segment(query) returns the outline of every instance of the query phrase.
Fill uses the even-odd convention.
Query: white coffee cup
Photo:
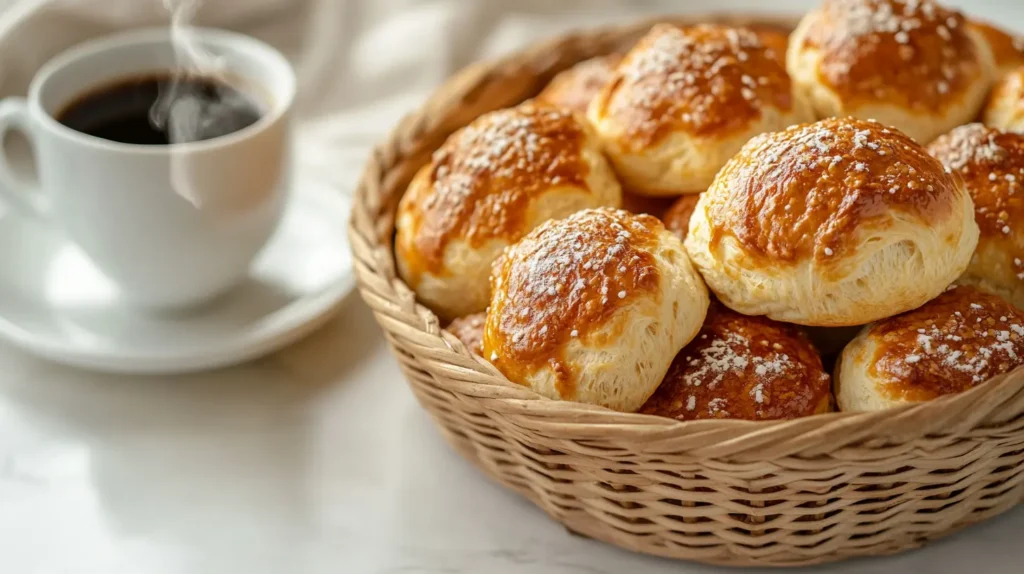
[[[238,284],[279,223],[289,184],[290,160],[288,121],[295,93],[295,74],[284,56],[266,44],[246,36],[219,30],[189,29],[189,38],[208,56],[214,57],[233,85],[263,106],[261,120],[236,132],[203,141],[152,146],[119,143],[75,131],[56,120],[64,108],[84,94],[119,80],[180,69],[180,33],[165,28],[131,31],[80,44],[47,62],[32,81],[27,99],[9,98],[0,102],[0,143],[11,129],[24,133],[32,145],[38,182],[24,181],[11,169],[6,155],[0,148],[0,199],[25,216],[33,216],[65,233],[119,289],[126,303],[153,309],[173,309],[191,306],[210,300]]]

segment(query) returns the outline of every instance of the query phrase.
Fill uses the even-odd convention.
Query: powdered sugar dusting
[[[890,380],[889,390],[894,393],[915,400],[964,390],[1024,364],[1024,314],[1002,299],[969,287],[959,287],[941,294],[938,298],[918,309],[882,322],[873,328],[870,335],[879,347],[876,369]]]
[[[990,128],[978,123],[974,123],[956,128],[929,145],[929,151],[947,166],[956,171],[963,180],[974,202],[976,219],[984,237],[1012,236],[1016,223],[1024,217],[1024,190],[1021,186],[1024,181],[1024,135]]]
[[[488,321],[488,341],[499,346],[500,361],[496,365],[514,380],[509,372],[557,363],[565,345],[575,338],[583,340],[616,311],[637,297],[647,296],[658,288],[659,274],[652,252],[662,226],[653,217],[642,215],[636,216],[621,210],[602,208],[581,211],[563,220],[549,221],[528,234],[524,239],[508,248],[491,278],[493,298]],[[619,271],[624,264],[627,271]]]
[[[848,98],[862,97],[892,101],[906,107],[936,110],[948,105],[948,95],[970,82],[981,78],[983,72],[979,58],[971,39],[964,30],[962,15],[942,7],[933,0],[828,0],[812,17],[816,19],[809,29],[808,43],[822,51],[821,76]]]
[[[586,131],[570,112],[550,107],[525,104],[517,107],[485,114],[452,136],[434,154],[429,173],[431,191],[417,200],[419,227],[415,234],[415,243],[420,255],[434,265],[439,265],[448,240],[455,236],[476,246],[495,238],[511,242],[526,234],[525,219],[533,198],[555,186],[570,186],[588,191],[586,180],[589,168],[581,153]]]
[[[699,336],[678,354],[662,384],[641,411],[686,419],[732,417],[751,419],[786,418],[810,413],[828,393],[829,377],[822,369],[819,356],[803,335],[794,328],[759,317],[741,316],[715,303]]]
[[[720,172],[719,181],[730,181],[729,185],[713,186],[708,192],[716,201],[708,201],[708,212],[717,227],[728,230],[749,250],[783,260],[811,257],[824,264],[840,259],[860,243],[850,241],[856,226],[890,207],[929,221],[959,214],[954,209],[962,199],[953,179],[942,170],[942,165],[908,137],[879,123],[849,118],[830,118],[753,138]]]
[[[762,107],[768,105],[788,110],[790,85],[781,59],[764,45],[757,34],[748,29],[715,25],[701,25],[684,28],[660,23],[627,56],[619,71],[622,80],[612,95],[606,114],[622,123],[631,137],[643,145],[651,144],[670,130],[681,127],[697,134],[739,126],[760,117]]]

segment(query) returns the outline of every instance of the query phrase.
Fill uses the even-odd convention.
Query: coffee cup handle
[[[19,130],[35,148],[34,135],[26,100],[12,97],[0,101],[0,200],[26,215],[45,219],[48,211],[46,203],[37,186],[24,181],[11,168],[6,151],[3,147],[3,143],[8,133]]]

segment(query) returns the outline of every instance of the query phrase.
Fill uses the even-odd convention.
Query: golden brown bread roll
[[[664,376],[676,353],[695,336],[703,321],[710,301],[705,286],[685,255],[681,242],[654,217],[605,208],[581,211],[565,219],[549,221],[506,250],[492,272],[492,296],[484,332],[484,355],[513,382],[525,385],[547,397],[596,404],[623,411],[635,411],[650,397]]]
[[[845,411],[872,411],[933,399],[939,396],[965,391],[991,378],[1024,365],[1024,314],[1002,299],[968,286],[952,288],[920,308],[869,326],[843,351],[836,375],[836,396],[839,409]]]
[[[685,240],[686,236],[688,232],[690,219],[695,209],[700,196],[699,194],[692,194],[681,197],[674,202],[661,218],[666,228],[677,235],[681,240]]]
[[[677,355],[661,385],[638,412],[684,420],[726,418],[753,420],[789,419],[832,411],[832,400],[829,375],[823,370],[822,361],[805,334],[795,327],[764,318],[740,315],[714,303],[698,336]]]
[[[747,26],[752,30],[760,37],[762,43],[769,49],[774,51],[774,56],[784,60],[788,46],[790,30],[780,25],[755,23]]]
[[[445,329],[451,333],[463,343],[469,351],[474,354],[482,356],[482,344],[486,313],[482,312],[454,319]]]
[[[602,140],[605,151],[626,186],[636,193],[659,196],[701,192],[709,185],[716,172],[752,135],[781,128],[810,118],[807,107],[795,99],[780,54],[765,45],[757,34],[745,28],[710,25],[686,27],[658,24],[625,57],[612,78],[590,104],[588,116]]]
[[[970,29],[978,34],[985,42],[991,53],[993,67],[992,76],[996,78],[1024,64],[1024,37],[1013,35],[989,23],[976,19],[971,19],[968,23]]]
[[[612,76],[615,68],[622,59],[622,54],[610,54],[589,59],[579,63],[555,76],[535,99],[554,105],[567,108],[584,115],[590,102]]]
[[[932,0],[825,0],[820,7],[808,13],[791,36],[787,58],[787,69],[798,89],[808,97],[819,118],[849,115],[864,119],[872,118],[899,129],[921,143],[925,143],[958,125],[971,121],[982,107],[990,82],[991,53],[978,34],[969,30],[961,13],[942,7]]]
[[[719,173],[710,189],[702,195],[690,221],[686,249],[708,284],[722,302],[741,313],[812,326],[847,326],[863,324],[917,307],[938,295],[966,269],[979,238],[971,200],[959,177],[946,172],[942,164],[904,134],[875,122],[833,118],[753,138]]]
[[[417,173],[398,207],[396,223],[396,259],[401,276],[417,294],[418,298],[442,318],[449,319],[485,310],[489,296],[487,279],[492,262],[504,248],[547,219],[563,217],[586,207],[621,205],[621,189],[588,125],[569,111],[540,104],[529,103],[484,115],[450,137],[434,155],[431,162]]]
[[[983,119],[985,124],[1002,130],[1024,132],[1024,66],[1020,66],[1002,76],[994,86],[983,113]]]
[[[975,123],[959,127],[939,138],[928,147],[929,151],[949,168],[961,176],[974,202],[976,221],[980,229],[980,239],[970,265],[961,280],[1003,297],[1019,307],[1024,307],[1024,135],[1004,132]]]

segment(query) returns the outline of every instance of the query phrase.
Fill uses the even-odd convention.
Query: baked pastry
[[[834,117],[754,138],[721,170],[709,190],[702,195],[692,217],[685,247],[711,289],[726,305],[742,313],[811,326],[847,326],[864,324],[914,308],[937,296],[966,269],[979,238],[972,203],[959,177],[946,172],[942,164],[907,136],[876,122]]]
[[[926,143],[956,126],[971,121],[982,107],[990,84],[991,55],[978,33],[970,32],[961,13],[944,8],[932,0],[825,0],[822,5],[805,16],[791,36],[787,57],[787,69],[797,87],[810,101],[819,118],[849,115],[864,119],[873,118],[889,126],[894,126],[921,143]]]
[[[689,227],[689,223],[700,196],[691,194],[683,196],[676,200],[661,218],[666,228],[677,235],[681,240],[685,240]]]
[[[760,37],[762,43],[770,50],[776,52],[771,55],[784,61],[788,46],[790,30],[781,25],[755,23],[747,26],[752,30]]]
[[[665,229],[655,217],[606,208],[584,210],[562,220],[549,221],[506,250],[491,275],[492,296],[486,322],[483,348],[484,356],[512,381],[528,386],[543,396],[600,405],[622,411],[635,411],[649,398],[661,381],[677,352],[696,335],[705,317],[709,303],[707,290],[689,261],[679,239]]]
[[[740,315],[714,303],[698,336],[677,355],[661,385],[638,412],[684,420],[726,418],[753,420],[789,419],[832,411],[832,400],[829,375],[824,371],[821,359],[804,333],[794,326],[776,322],[766,318]]]
[[[1004,300],[969,286],[960,286],[947,291],[934,300],[915,310],[869,326],[843,350],[836,374],[836,396],[839,409],[845,411],[873,411],[929,400],[944,395],[965,391],[991,378],[1024,365],[1024,314]]]
[[[469,351],[474,354],[482,356],[482,344],[486,313],[482,312],[454,319],[445,329],[451,333],[463,343]]]
[[[792,87],[782,61],[782,55],[765,45],[757,34],[747,29],[717,25],[684,27],[658,23],[625,57],[610,80],[591,103],[587,115],[601,138],[605,151],[626,187],[637,193],[660,196],[702,192],[710,183],[716,172],[751,136],[810,119],[807,108],[793,98]]]
[[[449,138],[433,156],[432,161],[417,173],[398,206],[396,225],[396,257],[400,276],[412,287],[419,299],[445,320],[485,310],[489,298],[488,277],[492,263],[504,248],[547,219],[563,217],[584,208],[621,205],[621,188],[602,154],[591,128],[570,111],[545,105],[528,103],[516,107],[485,114]]]
[[[929,146],[929,152],[962,177],[975,205],[975,218],[980,230],[980,239],[971,263],[961,280],[1003,297],[1019,307],[1024,308],[1024,135],[1004,132],[975,123],[959,127],[939,138]]]
[[[1024,64],[1024,37],[1015,36],[989,23],[972,18],[968,23],[969,29],[979,35],[988,47],[991,54],[993,67],[992,77],[997,78]]]
[[[1024,65],[1005,74],[997,82],[993,88],[983,113],[984,124],[1007,131],[1017,131],[1024,132]]]
[[[579,63],[555,76],[535,99],[551,104],[567,108],[584,115],[590,102],[612,76],[615,68],[622,59],[622,54],[610,54],[589,59]]]

